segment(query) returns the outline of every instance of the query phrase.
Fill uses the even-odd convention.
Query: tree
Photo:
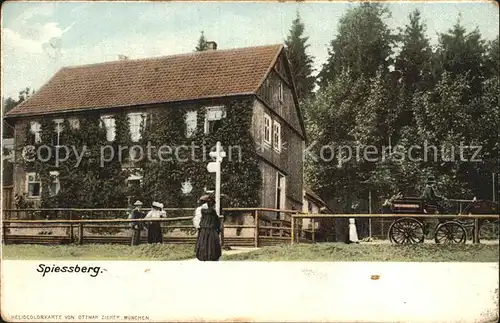
[[[314,88],[315,78],[312,74],[313,70],[313,57],[307,54],[306,51],[309,46],[307,43],[308,37],[303,36],[305,27],[303,21],[302,23],[298,10],[296,16],[296,17],[292,22],[290,33],[285,41],[287,48],[287,53],[295,83],[298,99],[302,100],[310,96]]]
[[[207,41],[204,35],[204,33],[202,30],[201,33],[199,40],[198,38],[198,43],[196,47],[195,46],[195,51],[199,52],[200,51],[204,51],[208,49],[208,46]]]
[[[408,91],[408,95],[412,96],[415,89],[420,89],[429,85],[430,80],[431,68],[432,50],[430,46],[429,39],[425,34],[426,26],[421,21],[420,13],[417,9],[409,15],[409,22],[400,36],[402,44],[400,53],[395,60],[395,69],[401,73],[403,85]]]
[[[386,6],[379,3],[363,3],[358,6],[347,11],[340,20],[338,28],[338,35],[332,40],[328,51],[329,55],[319,74],[320,82],[320,87],[325,87],[327,83],[332,81],[346,69],[356,78],[362,75],[368,78],[375,76],[376,72],[381,69],[385,75],[387,69],[391,62],[392,47],[397,39],[391,32],[383,19],[390,14]]]
[[[451,76],[466,75],[471,87],[467,92],[471,95],[480,95],[481,88],[481,84],[484,80],[487,74],[485,64],[486,43],[477,28],[471,32],[468,33],[465,27],[461,25],[460,20],[446,33],[439,34],[439,42],[436,54],[436,65],[434,69],[436,79],[445,72],[449,73]]]
[[[499,65],[500,59],[499,54],[500,50],[499,45],[499,36],[497,36],[494,40],[489,42],[488,45],[486,63],[487,72],[489,77],[498,77],[499,75]]]
[[[24,101],[36,92],[28,87],[26,87],[26,88],[20,91],[18,95],[18,99],[16,100],[10,97],[4,100],[3,105],[4,103],[4,111],[2,112],[6,113],[11,110],[16,106]]]

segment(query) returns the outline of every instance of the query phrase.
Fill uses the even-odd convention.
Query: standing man
[[[132,234],[132,239],[131,244],[132,246],[137,245],[141,244],[140,243],[141,232],[143,228],[143,224],[140,222],[131,222]],[[140,219],[144,218],[144,214],[141,210],[141,206],[144,204],[140,201],[138,200],[133,204],[135,207],[132,211],[129,216],[129,219]]]

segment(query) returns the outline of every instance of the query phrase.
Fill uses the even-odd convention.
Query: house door
[[[286,194],[285,177],[284,175],[278,172],[277,174],[276,183],[276,209],[285,209],[286,207]],[[278,212],[277,216],[278,220],[280,218],[280,214]]]

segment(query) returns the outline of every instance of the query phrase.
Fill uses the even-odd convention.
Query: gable
[[[279,58],[277,59],[275,64],[274,65],[274,69],[287,83],[291,83],[291,75],[288,74],[285,65],[286,64],[285,62],[286,58],[284,54],[280,54]]]
[[[279,115],[298,133],[306,140],[306,135],[302,112],[299,105],[292,76],[285,49],[283,48],[269,72],[257,91],[257,96],[272,110]],[[284,96],[283,101],[279,101],[279,87],[280,83],[284,83]]]

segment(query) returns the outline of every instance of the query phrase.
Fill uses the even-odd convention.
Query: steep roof
[[[256,93],[268,73],[282,50],[284,45],[268,45],[263,46],[223,50],[215,50],[144,59],[125,60],[62,68],[30,98],[7,113],[7,117],[47,114],[92,109],[110,108],[203,99]]]
[[[326,206],[326,204],[324,200],[318,195],[309,187],[305,185],[304,184],[303,188],[305,192],[306,195],[315,200],[319,203],[323,205],[321,206]]]

